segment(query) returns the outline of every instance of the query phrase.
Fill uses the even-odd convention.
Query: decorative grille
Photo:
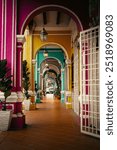
[[[81,109],[81,132],[83,133],[97,137],[100,137],[100,105],[100,97],[99,80],[100,82],[99,75],[99,65],[100,67],[99,60],[99,25],[98,27],[92,28],[88,30],[86,30],[80,33],[80,52],[81,70],[81,82],[80,86],[81,96],[81,101],[80,105]]]

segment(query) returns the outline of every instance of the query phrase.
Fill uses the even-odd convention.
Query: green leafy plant
[[[27,61],[25,59],[23,62],[23,87],[25,91],[25,95],[27,99],[30,97],[29,93],[28,92],[30,85],[30,80],[29,76],[30,74],[29,69],[27,65]]]
[[[11,70],[7,65],[7,61],[5,58],[4,60],[0,60],[0,91],[3,92],[4,92],[5,100],[5,101],[1,103],[3,103],[3,107],[2,110],[6,110],[6,101],[7,97],[11,95],[11,91],[12,87],[11,85],[12,81],[11,79],[12,75],[10,75],[10,70]]]

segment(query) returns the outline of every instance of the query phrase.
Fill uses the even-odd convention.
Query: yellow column
[[[32,59],[32,91],[31,100],[31,104],[30,108],[31,110],[35,109],[35,103],[36,99],[35,90],[35,79],[34,81],[35,77],[34,74],[36,62],[36,59]]]
[[[69,59],[66,60],[67,72],[67,90],[70,91],[71,89],[71,60]]]

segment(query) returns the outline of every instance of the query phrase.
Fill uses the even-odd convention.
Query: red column
[[[16,57],[16,90],[17,92],[21,91],[22,81],[22,57],[23,45],[25,41],[25,37],[22,35],[17,35],[17,50],[16,54],[17,52]]]
[[[24,127],[25,123],[25,117],[23,113],[22,112],[22,103],[23,102],[19,101],[19,98],[22,94],[21,90],[22,86],[21,82],[22,84],[22,57],[23,45],[25,41],[25,37],[22,35],[17,35],[17,42],[16,57],[16,86],[15,90],[17,93],[18,97],[18,101],[14,103],[12,103],[14,107],[14,113],[12,117],[10,128],[11,129],[22,129]]]

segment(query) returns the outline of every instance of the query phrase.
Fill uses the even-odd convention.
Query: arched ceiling
[[[29,30],[34,32],[35,31],[41,31],[43,27],[45,27],[47,31],[72,31],[74,26],[76,29],[76,25],[72,18],[68,15],[62,12],[58,11],[45,11],[41,13],[33,18],[29,23],[27,27],[29,28]]]

